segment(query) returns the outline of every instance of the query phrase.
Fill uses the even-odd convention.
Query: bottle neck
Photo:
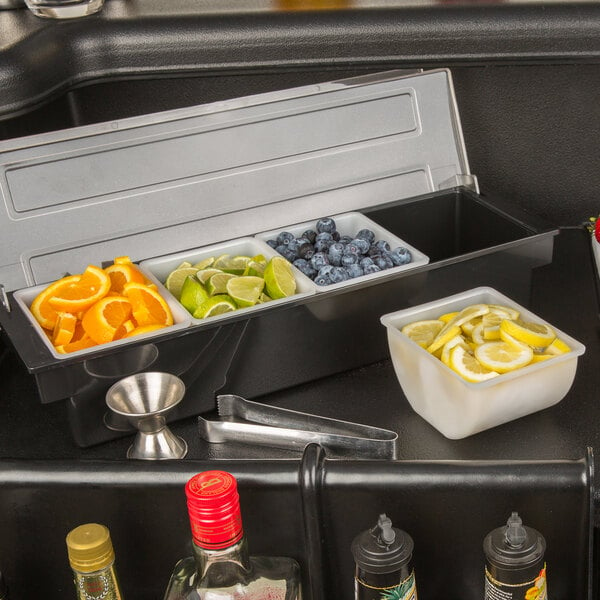
[[[243,537],[236,543],[222,549],[215,550],[203,548],[193,543],[193,551],[199,577],[203,579],[207,577],[216,577],[228,579],[230,576],[234,578],[239,576],[240,573],[250,573],[250,564],[248,548],[245,537]]]
[[[76,590],[78,600],[120,600],[122,598],[113,562],[110,565],[98,571],[86,573],[74,569],[73,571]]]

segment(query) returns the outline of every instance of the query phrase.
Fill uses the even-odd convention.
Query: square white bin
[[[571,387],[576,373],[578,357],[585,352],[585,346],[502,294],[489,287],[480,287],[435,301],[382,316],[380,321],[387,329],[389,348],[392,361],[400,386],[413,409],[447,438],[460,439],[554,405],[562,400]],[[401,332],[402,327],[412,322],[438,318],[443,314],[461,310],[470,305],[480,303],[504,305],[518,309],[523,320],[550,325],[560,339],[570,346],[570,351],[542,362],[538,362],[479,383],[468,382],[437,358]]]
[[[412,258],[411,262],[401,266],[397,266],[374,273],[361,276],[344,281],[323,286],[315,285],[317,292],[325,292],[341,288],[349,287],[354,284],[367,282],[414,269],[429,263],[429,258],[417,249],[391,233],[361,213],[357,212],[349,212],[331,216],[336,224],[336,229],[342,236],[347,235],[353,238],[361,229],[370,229],[375,235],[375,240],[383,240],[389,243],[392,249],[402,246],[410,251]],[[315,229],[317,219],[284,227],[279,229],[260,233],[255,236],[264,241],[275,239],[279,233],[286,231],[298,237],[308,229]]]
[[[142,261],[140,267],[148,277],[163,285],[169,274],[185,261],[195,264],[210,257],[217,257],[224,254],[250,256],[262,255],[268,260],[279,255],[263,241],[250,237],[245,237],[221,243]],[[296,293],[292,296],[267,302],[202,319],[195,319],[181,307],[191,319],[192,325],[205,324],[213,324],[218,321],[229,320],[242,314],[249,315],[260,312],[313,295],[316,287],[313,282],[294,267],[292,268],[296,282]]]

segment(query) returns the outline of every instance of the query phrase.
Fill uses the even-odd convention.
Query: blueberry
[[[364,239],[365,240],[370,244],[372,244],[375,239],[375,235],[372,230],[366,229],[362,229],[356,234],[356,238]]]
[[[350,242],[344,246],[344,255],[352,254],[358,257],[360,253],[359,249],[357,245],[353,244],[353,242]]]
[[[329,232],[321,232],[317,234],[315,241],[315,243],[321,240],[327,241],[330,242],[334,241],[333,238],[332,234]]]
[[[381,271],[381,270],[376,264],[372,264],[365,267],[364,268],[364,274],[366,275],[376,273]]]
[[[310,259],[311,266],[318,271],[322,267],[330,263],[327,254],[320,252],[316,252]]]
[[[290,262],[292,262],[298,258],[296,254],[296,253],[291,250],[286,246],[280,246],[276,249],[280,254]]]
[[[307,237],[301,236],[295,239],[297,241],[299,245],[302,245],[306,243],[312,244],[312,243]]]
[[[326,217],[327,218],[322,218],[317,221],[316,225],[316,229],[318,233],[326,232],[331,234],[336,230],[336,226],[335,222],[332,218]]]
[[[379,240],[373,245],[381,251],[385,251],[390,252],[391,248],[388,242],[384,240]]]
[[[363,255],[367,254],[368,250],[369,250],[370,246],[369,242],[363,238],[356,238],[352,240],[351,240],[350,244],[354,246],[358,249],[359,253]]]
[[[342,259],[341,262],[342,266],[347,267],[354,264],[358,264],[359,260],[359,258],[358,254],[349,253],[342,255]]]
[[[327,253],[330,246],[333,242],[333,240],[319,239],[321,240],[316,240],[314,244],[314,248],[316,252],[320,252]]]
[[[305,242],[300,245],[297,252],[298,256],[301,258],[308,260],[314,255],[315,251],[313,245],[309,242]]]
[[[374,259],[374,264],[383,270],[390,268],[394,266],[393,262],[389,255],[383,254]]]
[[[271,248],[276,249],[279,244],[278,243],[276,239],[270,239],[265,242],[271,247]]]
[[[331,264],[337,266],[341,266],[342,257],[344,250],[344,245],[338,242],[333,242],[328,249],[328,256]]]
[[[297,239],[295,238],[294,238],[288,242],[287,245],[288,249],[295,253],[297,256],[298,254],[298,249],[300,245]]]
[[[325,286],[331,284],[331,280],[329,277],[325,276],[317,276],[314,280],[315,284],[319,285],[320,286]]]
[[[351,242],[353,238],[351,236],[345,235],[343,236],[341,236],[338,241],[343,244],[346,245]]]
[[[338,241],[339,241],[341,237],[338,231],[336,230],[331,233],[333,240],[337,242]]]
[[[360,259],[359,264],[364,270],[368,265],[373,265],[374,263],[372,258],[367,256]]]
[[[395,266],[400,266],[411,262],[412,256],[410,252],[407,248],[403,247],[397,247],[389,254]]]
[[[302,258],[299,258],[293,261],[293,265],[305,275],[311,279],[315,279],[317,272],[310,264],[307,260]]]
[[[318,270],[318,276],[323,276],[329,278],[330,275],[332,270],[333,270],[334,266],[329,264],[327,264],[323,266]]]
[[[347,273],[349,278],[354,278],[362,276],[364,273],[363,268],[359,265],[355,263],[345,267],[345,269]]]
[[[348,280],[348,275],[345,269],[341,267],[334,267],[331,272],[329,276],[332,283],[339,283]]]
[[[290,241],[294,239],[295,236],[292,233],[285,231],[281,232],[280,232],[277,238],[278,245],[287,245]]]
[[[317,233],[313,230],[309,229],[304,232],[301,237],[305,238],[312,244],[314,244],[316,237]]]

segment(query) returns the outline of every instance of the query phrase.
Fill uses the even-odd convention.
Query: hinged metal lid
[[[286,90],[12,140],[0,144],[0,188],[3,200],[0,218],[0,281],[9,290],[44,283],[124,254],[139,260],[255,233],[330,214],[350,211],[455,186],[457,182],[475,182],[469,171],[449,70],[436,70],[407,76],[397,71]]]

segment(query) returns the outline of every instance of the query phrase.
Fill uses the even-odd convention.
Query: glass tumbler
[[[27,6],[34,15],[41,17],[59,19],[65,19],[82,17],[96,13],[104,6],[104,0],[24,0]]]

